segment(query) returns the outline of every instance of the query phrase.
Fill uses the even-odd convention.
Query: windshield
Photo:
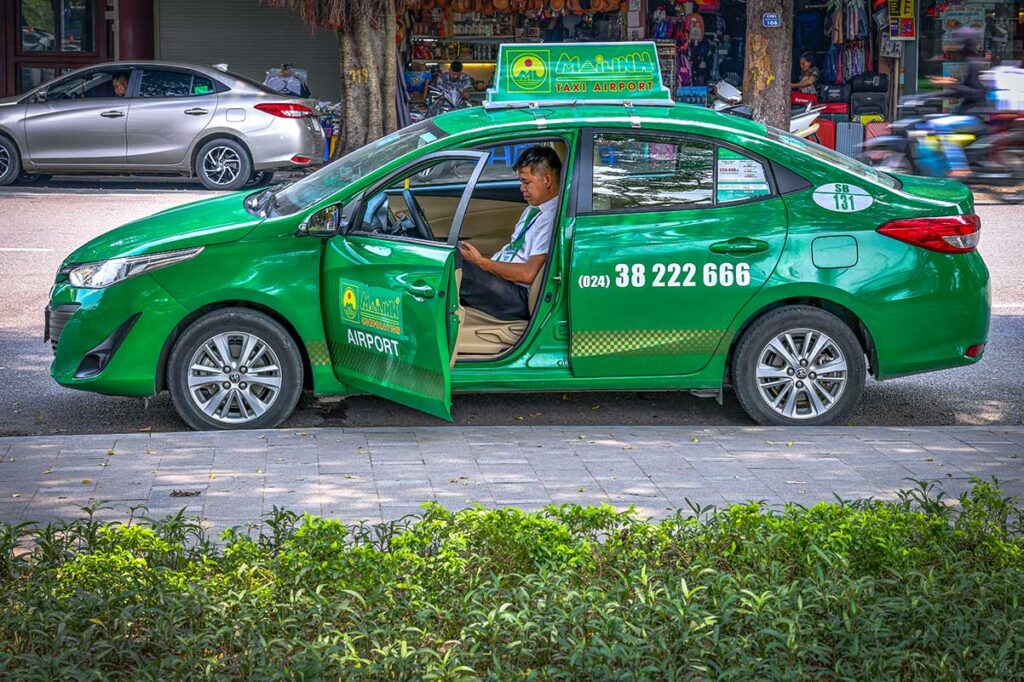
[[[894,178],[846,155],[792,134],[767,125],[768,137],[772,139],[809,154],[830,165],[838,167],[861,178],[877,182],[892,188],[898,188],[898,183]]]
[[[428,119],[379,139],[332,162],[316,172],[284,188],[275,194],[273,205],[278,213],[285,215],[304,209],[326,198],[352,182],[408,153],[448,135]]]

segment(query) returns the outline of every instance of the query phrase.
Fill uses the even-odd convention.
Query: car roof
[[[542,129],[549,126],[576,127],[607,125],[633,125],[638,117],[643,124],[653,123],[652,128],[663,122],[669,128],[675,125],[687,124],[762,137],[768,129],[762,124],[740,116],[721,113],[701,106],[680,103],[658,106],[626,106],[615,104],[591,104],[575,105],[567,103],[533,108],[498,108],[472,107],[443,114],[433,119],[437,126],[449,134],[493,131],[495,126]],[[543,126],[537,124],[537,119],[543,119]]]
[[[128,61],[116,61],[92,64],[78,69],[74,72],[102,69],[117,69],[150,68],[154,67],[197,71],[205,75],[223,80],[238,80],[237,76],[209,65],[204,65],[171,61],[149,60],[132,60]]]

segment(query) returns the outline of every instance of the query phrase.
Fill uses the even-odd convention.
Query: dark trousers
[[[463,274],[460,289],[460,299],[464,305],[478,309],[491,315],[500,320],[529,319],[528,300],[528,288],[519,285],[487,272],[470,262],[460,259]]]

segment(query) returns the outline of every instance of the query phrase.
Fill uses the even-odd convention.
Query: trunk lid
[[[902,191],[913,196],[933,201],[938,205],[947,205],[956,208],[958,213],[967,214],[974,214],[974,197],[971,189],[962,183],[950,179],[894,174],[892,175],[902,183]]]

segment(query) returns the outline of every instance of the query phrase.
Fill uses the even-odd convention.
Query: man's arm
[[[466,260],[473,263],[485,271],[509,281],[528,285],[532,283],[546,262],[546,253],[533,256],[525,263],[504,263],[487,259],[471,244],[466,243],[460,246],[461,253]]]

